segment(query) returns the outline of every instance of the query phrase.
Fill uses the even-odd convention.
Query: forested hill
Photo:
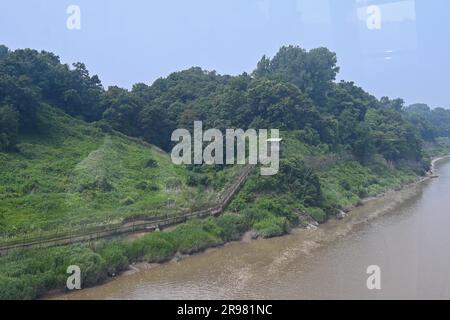
[[[70,115],[91,122],[96,121],[105,129],[110,127],[130,136],[139,137],[166,150],[170,149],[170,133],[177,128],[190,128],[195,120],[203,120],[206,127],[225,128],[277,128],[288,131],[296,130],[304,143],[315,146],[325,144],[330,151],[349,151],[362,162],[369,161],[376,153],[393,163],[404,161],[421,163],[422,157],[422,144],[423,140],[432,141],[438,136],[450,136],[450,111],[443,109],[432,110],[425,105],[417,105],[405,108],[403,100],[384,97],[379,100],[351,82],[335,82],[338,71],[336,55],[324,47],[308,51],[294,46],[282,47],[273,58],[263,57],[252,74],[244,73],[238,76],[220,75],[213,71],[205,71],[197,67],[174,73],[149,85],[141,83],[134,85],[131,91],[116,87],[111,87],[105,90],[97,76],[91,76],[83,63],[76,63],[71,67],[61,63],[58,57],[52,53],[35,51],[30,49],[10,51],[4,46],[0,46],[0,148],[5,151],[14,151],[21,133],[31,133],[37,129],[37,111],[41,104],[46,103],[59,108]]]
[[[262,57],[253,73],[234,76],[220,75],[197,67],[174,73],[149,85],[140,83],[127,90],[116,87],[104,88],[97,76],[90,75],[84,64],[64,65],[55,54],[28,49],[11,51],[0,45],[0,245],[38,238],[53,239],[64,234],[126,224],[132,221],[173,216],[202,207],[212,207],[240,175],[240,166],[178,166],[172,163],[169,155],[132,137],[140,138],[167,151],[172,147],[170,140],[172,131],[179,128],[191,128],[195,120],[203,120],[205,127],[223,129],[230,128],[281,129],[281,135],[285,141],[278,174],[271,176],[250,175],[220,217],[197,219],[162,232],[151,232],[141,238],[121,237],[92,244],[17,251],[0,258],[0,299],[35,298],[50,290],[66,288],[67,267],[75,264],[81,267],[83,287],[93,285],[128,268],[129,263],[143,262],[158,263],[241,238],[249,230],[254,237],[274,237],[288,233],[291,228],[338,217],[365,197],[376,196],[415,181],[429,169],[431,155],[448,153],[448,139],[440,139],[450,136],[450,111],[420,104],[406,107],[402,99],[376,98],[351,82],[337,82],[337,55],[324,48],[307,51],[294,46],[284,47],[272,58]]]

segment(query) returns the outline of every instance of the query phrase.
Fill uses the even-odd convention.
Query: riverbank
[[[71,265],[78,265],[82,271],[82,288],[88,288],[104,283],[130,269],[130,265],[142,262],[153,264],[181,260],[187,256],[205,251],[209,248],[222,246],[232,241],[240,240],[247,231],[252,230],[256,232],[252,237],[276,237],[288,233],[290,228],[300,225],[316,229],[312,224],[301,224],[300,218],[308,213],[312,217],[323,217],[327,211],[330,219],[338,212],[328,212],[327,203],[335,208],[343,207],[338,200],[347,200],[346,204],[358,202],[361,197],[356,197],[360,190],[372,190],[371,194],[377,194],[391,187],[398,188],[401,184],[416,181],[418,176],[407,170],[388,168],[384,171],[371,172],[369,168],[355,162],[346,162],[332,167],[322,174],[329,175],[319,182],[324,187],[329,195],[329,191],[335,189],[338,197],[330,202],[316,203],[316,207],[304,207],[300,201],[296,201],[296,194],[271,193],[272,187],[265,193],[258,192],[258,187],[276,185],[291,178],[282,173],[274,178],[263,179],[256,175],[251,177],[230,205],[227,213],[214,218],[192,220],[169,231],[150,233],[132,241],[125,238],[119,238],[87,244],[77,244],[69,246],[18,251],[0,258],[0,299],[33,299],[44,296],[49,292],[66,287],[67,267]],[[294,179],[307,179],[306,184],[296,183],[297,186],[306,185],[315,188],[318,182],[317,177],[299,164],[290,168],[299,168]],[[320,198],[313,195],[312,200]],[[296,187],[295,191],[302,191]],[[321,227],[318,232],[325,229]]]
[[[448,203],[446,196],[450,179],[450,163],[446,161],[437,166],[440,179],[427,179],[424,183],[416,184],[367,203],[354,209],[342,220],[332,219],[315,230],[293,229],[290,234],[261,241],[257,240],[236,241],[219,248],[208,249],[200,254],[191,255],[177,262],[151,266],[148,270],[144,268],[132,274],[125,274],[103,285],[52,297],[51,299],[87,300],[132,299],[319,299],[413,298],[420,292],[424,298],[439,297],[448,276],[446,265],[448,255],[435,248],[447,248],[450,242],[441,243],[442,239],[448,239],[448,229],[450,222],[447,212]],[[379,264],[383,271],[383,290],[375,292],[366,289],[366,267],[372,264]],[[417,287],[417,282],[421,279],[425,281]],[[419,266],[421,277],[417,276]]]
[[[356,225],[364,221],[367,221],[378,216],[392,205],[397,204],[415,195],[418,192],[412,188],[434,177],[436,173],[436,164],[442,160],[448,159],[450,156],[443,156],[432,159],[430,170],[426,176],[420,178],[415,182],[405,185],[401,189],[393,190],[388,190],[376,197],[366,198],[360,201],[360,204],[351,208],[350,213],[356,210],[361,210],[364,208],[370,207],[373,202],[374,206],[381,199],[389,197],[393,197],[392,199],[387,199],[388,205],[384,208],[368,208],[374,210],[374,214],[369,215],[362,221],[348,221],[348,217],[353,216],[348,214],[345,222],[335,221],[334,220],[322,225],[319,229],[327,229],[328,224],[332,225],[341,224],[339,235],[343,235],[349,232]],[[170,258],[165,260],[161,263],[138,262],[130,265],[128,269],[120,273],[116,280],[149,270],[152,270],[168,263],[175,263],[192,255],[207,254],[212,250],[221,250],[221,247],[232,245],[232,240],[224,243],[212,245],[197,251],[185,254],[176,254]],[[252,231],[247,231],[240,237],[239,242],[250,242],[255,241],[255,235]],[[55,299],[64,298],[63,292],[54,292],[44,297],[46,299]],[[296,228],[291,231],[293,233],[303,232],[301,228]],[[306,233],[317,238],[317,232],[314,236],[314,231]],[[320,234],[323,241],[326,236],[321,230]],[[392,195],[401,193],[403,190],[403,195],[395,197]],[[305,237],[306,242],[311,242],[311,238]],[[115,279],[109,279],[109,282]]]
[[[436,171],[436,164],[440,161],[447,160],[445,159],[450,159],[450,155],[446,155],[433,158],[430,163],[430,169],[424,177],[419,177],[416,181],[402,185],[400,188],[388,189],[376,196],[362,198],[357,204],[347,207],[343,209],[343,213],[347,214],[348,213],[355,208],[374,200],[379,199],[385,196],[391,192],[396,192],[401,190],[405,188],[412,187],[416,185],[424,182],[430,179],[437,178]]]
[[[442,160],[449,159],[450,157],[450,155],[444,155],[446,156],[442,156],[434,158],[433,158],[431,162],[431,166],[430,173],[433,174],[435,173],[435,169],[436,163]]]

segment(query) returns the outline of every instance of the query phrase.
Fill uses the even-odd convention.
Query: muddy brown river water
[[[237,242],[174,262],[169,263],[128,275],[123,275],[103,285],[68,294],[52,297],[58,299],[299,299],[450,299],[450,161],[446,160],[437,164],[439,177],[370,202],[356,209],[342,221],[331,221],[315,230],[296,230],[290,235],[274,239]],[[368,265],[378,265],[381,270],[381,290],[369,290],[365,283],[369,276],[366,272]]]

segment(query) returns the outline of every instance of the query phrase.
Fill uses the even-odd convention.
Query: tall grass
[[[174,257],[177,253],[184,254],[189,254],[201,251],[209,247],[218,245],[228,241],[240,238],[248,228],[244,217],[233,214],[227,214],[217,218],[209,218],[205,220],[194,220],[182,225],[171,231],[151,233],[137,240],[120,240],[100,242],[93,246],[77,245],[54,248],[16,252],[0,258],[0,299],[33,299],[51,290],[56,289],[64,290],[68,274],[66,274],[67,267],[71,265],[78,265],[81,270],[83,287],[92,286],[128,268],[129,263],[143,261],[153,263],[164,262]]]
[[[0,153],[0,238],[32,236],[48,233],[53,233],[82,228],[88,226],[115,223],[134,216],[158,216],[174,211],[180,212],[196,206],[213,202],[226,183],[231,183],[236,173],[236,168],[229,168],[220,172],[208,171],[200,173],[192,172],[181,166],[174,165],[168,155],[158,150],[118,134],[102,132],[99,128],[68,116],[59,110],[44,105],[39,112],[39,124],[38,133],[22,137],[17,152]],[[187,185],[188,176],[196,175],[216,177],[222,182],[216,189],[212,186],[207,188]],[[175,180],[177,188],[171,188]]]

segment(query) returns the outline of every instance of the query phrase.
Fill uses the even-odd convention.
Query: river
[[[55,299],[450,299],[450,161],[446,160],[436,165],[439,177],[372,201],[354,210],[341,221],[331,221],[314,230],[296,230],[290,235],[272,239],[235,242],[179,261],[152,267],[133,274],[125,274],[103,285],[68,294],[56,295]],[[381,271],[381,290],[371,290],[367,288],[366,281],[369,276],[366,272],[369,265],[378,265]]]

